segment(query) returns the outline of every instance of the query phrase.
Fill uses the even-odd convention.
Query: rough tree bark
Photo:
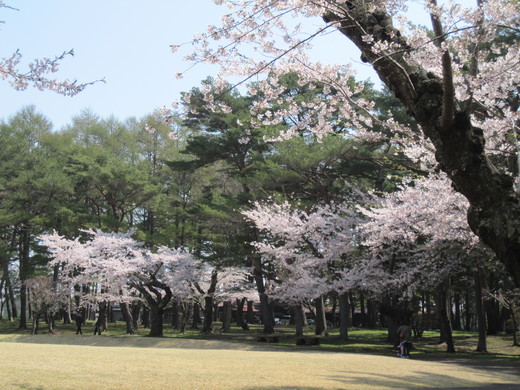
[[[348,341],[348,336],[349,316],[350,308],[349,295],[348,291],[343,293],[339,295],[340,312],[340,341]]]
[[[164,310],[171,299],[173,295],[171,289],[165,284],[157,280],[152,280],[144,286],[137,284],[133,286],[142,294],[146,301],[148,307],[150,320],[150,330],[149,337],[163,337],[163,316]]]
[[[259,296],[260,300],[260,307],[262,319],[263,329],[263,333],[274,333],[274,321],[272,312],[270,309],[268,296],[265,290],[264,277],[263,273],[262,268],[261,260],[259,256],[251,256],[253,267],[253,274]]]
[[[231,329],[232,313],[231,301],[228,300],[224,302],[223,310],[222,327],[222,332],[225,333],[230,333]]]
[[[301,304],[298,304],[293,307],[294,311],[295,323],[295,336],[303,336],[304,321],[304,317],[305,315],[303,307]]]
[[[213,333],[213,319],[214,315],[213,311],[214,307],[214,295],[216,288],[218,280],[218,270],[215,268],[212,272],[210,283],[210,285],[208,289],[204,295],[204,316],[202,333]]]
[[[315,335],[327,335],[327,326],[326,322],[325,313],[324,301],[323,296],[319,296],[321,297],[315,299],[314,302],[316,312],[315,321]]]
[[[470,204],[468,215],[469,226],[497,255],[512,275],[516,284],[520,286],[520,195],[515,192],[512,178],[498,171],[485,153],[483,131],[472,125],[467,106],[454,98],[453,79],[449,51],[445,52],[443,58],[443,76],[439,77],[418,66],[411,65],[405,58],[405,53],[412,49],[398,30],[394,28],[391,17],[383,11],[368,12],[366,2],[362,0],[350,0],[343,3],[335,2],[335,9],[322,16],[326,22],[332,23],[361,50],[362,60],[370,63],[380,78],[403,104],[409,114],[417,121],[426,137],[430,139],[436,150],[436,158],[440,167],[451,179],[455,189],[466,197]],[[363,38],[368,34],[373,35],[375,40],[391,43],[395,48],[390,55],[384,56],[374,51],[373,46]],[[444,35],[440,23],[433,18],[435,33],[440,46]]]
[[[441,334],[440,343],[445,342],[447,347],[447,352],[452,353],[456,352],[453,338],[451,320],[449,314],[449,294],[447,285],[441,285],[438,290],[436,297],[436,304],[439,316]]]
[[[132,335],[135,334],[134,322],[133,318],[132,313],[129,307],[129,304],[125,303],[121,303],[120,305],[123,318],[125,320],[126,326],[126,334]]]

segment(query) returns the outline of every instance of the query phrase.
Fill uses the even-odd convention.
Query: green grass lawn
[[[454,331],[454,337],[457,354],[446,354],[446,344],[439,344],[439,333],[432,331],[425,331],[422,338],[413,340],[412,357],[425,359],[460,358],[520,361],[520,347],[512,346],[512,336],[503,334],[495,336],[487,336],[488,353],[481,354],[475,351],[478,338],[477,332]],[[308,349],[384,355],[392,356],[396,354],[387,340],[387,331],[383,329],[374,330],[362,329],[349,329],[349,340],[345,343],[339,339],[339,332],[336,328],[329,330],[329,337],[320,338],[320,346],[312,346],[299,347],[295,346],[294,328],[288,327],[277,327],[276,332],[279,341],[273,345],[283,347],[293,347],[299,349]],[[185,333],[181,334],[173,330],[171,326],[164,324],[164,338],[183,338],[192,339],[231,340],[256,343],[258,338],[262,333],[262,325],[250,325],[250,331],[245,331],[238,327],[232,327],[231,332],[224,334],[220,332],[220,323],[215,323],[215,333],[209,335],[203,334],[198,330],[188,329]],[[135,336],[126,336],[124,322],[117,322],[108,324],[108,331],[103,335],[113,337],[142,337],[148,334],[150,330],[140,327],[138,328]],[[5,320],[0,320],[0,334],[29,334],[30,330],[21,331],[17,330],[18,322],[9,322]],[[57,335],[75,334],[76,328],[74,324],[64,324],[57,322],[55,331]],[[85,335],[92,334],[94,327],[92,322],[87,322],[83,329]],[[40,325],[40,334],[46,334],[45,322]],[[313,336],[313,330],[310,326],[306,331],[306,335]]]
[[[109,331],[100,336],[93,336],[93,326],[89,323],[84,328],[84,335],[75,335],[75,326],[58,324],[55,334],[46,334],[30,335],[30,331],[18,331],[15,324],[0,320],[0,352],[2,359],[0,366],[0,389],[92,389],[98,387],[105,389],[180,389],[216,389],[281,390],[423,388],[476,388],[486,386],[501,386],[505,389],[513,389],[520,381],[519,348],[512,349],[510,340],[502,337],[489,337],[491,353],[483,355],[472,352],[476,336],[472,333],[456,333],[456,342],[464,352],[448,355],[442,352],[443,347],[435,344],[436,333],[426,333],[424,339],[415,342],[416,347],[411,360],[398,359],[386,341],[386,331],[352,329],[348,343],[340,343],[335,331],[318,346],[300,347],[295,345],[291,328],[279,328],[280,343],[257,342],[261,328],[253,327],[248,333],[236,328],[229,334],[203,335],[193,329],[181,335],[166,327],[165,338],[141,337],[147,334],[147,329],[138,328],[138,335],[124,336],[124,323],[109,324]]]
[[[355,389],[476,388],[486,386],[500,386],[505,389],[512,389],[515,384],[520,383],[520,367],[509,364],[496,366],[449,361],[404,360],[397,357],[358,353],[340,353],[327,351],[290,348],[263,343],[247,343],[234,340],[209,340],[182,338],[113,337],[88,335],[78,336],[72,334],[38,335],[11,334],[0,336],[0,349],[2,360],[0,367],[0,386],[1,390],[20,389],[91,389],[96,388],[124,390],[187,389],[222,390],[231,389],[266,390],[280,390]]]

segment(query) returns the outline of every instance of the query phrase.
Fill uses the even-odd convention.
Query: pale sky
[[[227,11],[225,7],[213,5],[212,0],[44,0],[4,0],[6,4],[20,10],[0,9],[0,50],[0,57],[8,57],[19,48],[26,61],[43,57],[52,57],[73,48],[76,56],[66,58],[55,78],[87,82],[104,78],[107,82],[95,84],[74,97],[65,97],[49,91],[41,92],[31,88],[22,92],[14,91],[6,81],[0,80],[0,119],[6,120],[24,106],[34,104],[38,110],[50,119],[57,130],[71,121],[72,117],[89,107],[96,114],[103,118],[113,115],[120,120],[133,116],[140,118],[163,106],[169,107],[182,91],[188,91],[209,75],[216,73],[216,68],[201,64],[189,71],[182,80],[175,79],[175,74],[184,70],[190,65],[182,61],[183,53],[171,53],[169,45],[189,42],[195,33],[205,31],[207,24],[218,24],[221,15]],[[359,53],[350,46],[345,38],[329,36],[319,44],[318,53],[326,62],[356,62],[360,70],[360,79],[376,79],[366,66],[359,63]]]

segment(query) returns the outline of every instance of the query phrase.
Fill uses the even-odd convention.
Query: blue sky
[[[212,0],[193,0],[189,1],[173,0],[5,0],[6,4],[20,10],[0,9],[0,20],[6,22],[0,25],[0,57],[8,57],[19,48],[25,61],[43,57],[52,57],[73,48],[76,56],[66,58],[55,78],[77,79],[80,83],[104,78],[106,83],[97,83],[75,97],[64,97],[49,91],[42,92],[32,89],[21,92],[13,90],[5,81],[0,81],[0,119],[6,120],[24,106],[32,104],[52,121],[55,129],[60,129],[84,109],[89,108],[96,114],[102,117],[114,116],[122,120],[132,116],[140,118],[158,108],[170,105],[173,100],[178,99],[180,92],[199,86],[202,79],[216,72],[216,68],[206,65],[200,65],[189,71],[182,80],[175,79],[175,73],[186,69],[189,65],[182,61],[183,53],[172,54],[168,45],[189,42],[194,34],[205,30],[208,24],[218,24],[220,17],[228,9],[213,4]],[[328,62],[343,61],[359,61],[358,52],[348,47],[345,37],[328,37],[319,45],[317,53]],[[362,78],[369,77],[368,69],[359,63]]]

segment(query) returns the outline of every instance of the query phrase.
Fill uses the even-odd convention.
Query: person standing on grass
[[[78,310],[76,313],[75,322],[77,326],[77,329],[76,334],[81,334],[82,336],[82,329],[81,329],[83,322],[83,318],[80,311]]]
[[[397,333],[399,341],[400,357],[403,358],[409,358],[409,351],[412,344],[411,333],[411,327],[407,325],[402,325],[397,329]]]
[[[98,312],[96,312],[95,317],[95,326],[94,335],[97,335],[95,334],[101,335],[101,322],[100,317]]]

